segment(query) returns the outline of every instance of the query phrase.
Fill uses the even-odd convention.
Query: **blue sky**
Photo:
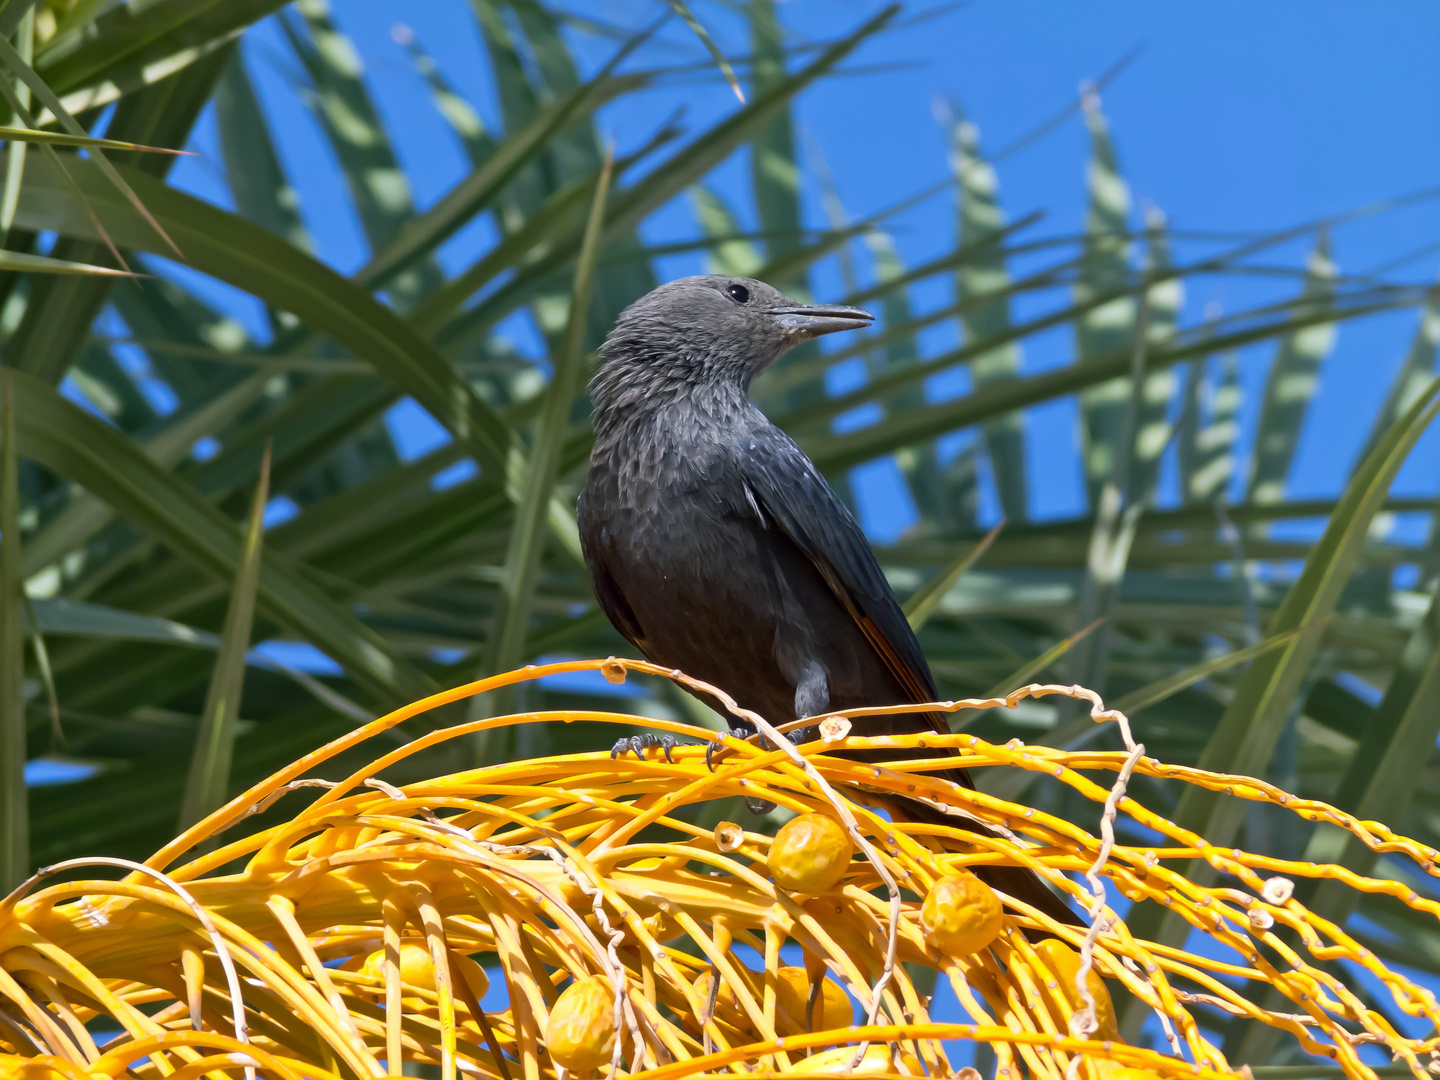
[[[954,96],[980,126],[987,151],[1000,150],[1075,99],[1080,80],[1096,77],[1136,45],[1141,52],[1101,96],[1136,207],[1156,204],[1178,230],[1239,232],[1276,229],[1440,184],[1440,71],[1433,63],[1440,7],[1410,0],[1374,5],[1314,2],[1165,4],[978,0],[964,5],[908,4],[897,28],[865,46],[849,63],[857,72],[823,81],[796,108],[803,153],[823,155],[847,210],[857,218],[894,203],[947,175],[945,136],[931,113],[936,95]],[[399,12],[446,73],[498,129],[498,113],[473,18],[466,0],[433,0],[401,7],[380,0],[341,0],[335,18],[352,37],[421,208],[430,205],[467,171],[467,163],[390,33]],[[1415,328],[1414,312],[1343,325],[1306,427],[1289,489],[1296,498],[1336,493]],[[247,35],[247,56],[321,257],[344,270],[360,266],[366,250],[352,209],[333,194],[340,182],[336,164],[293,85],[296,66],[272,23]],[[1078,116],[998,165],[1003,203],[1013,218],[1040,208],[1048,214],[1034,234],[1075,233],[1083,221],[1088,144]],[[1029,412],[1034,515],[1048,519],[1083,512],[1073,405],[1058,402]],[[1440,240],[1440,199],[1337,228],[1333,247],[1342,272],[1365,272]],[[679,105],[692,132],[735,107],[728,90],[712,81],[636,94],[603,111],[599,124],[622,150],[642,141]],[[796,43],[832,38],[880,9],[873,0],[788,0],[779,9]],[[943,194],[893,220],[893,235],[906,262],[917,263],[950,247],[954,229],[951,199]],[[1287,280],[1233,277],[1190,281],[1183,322],[1195,322],[1212,301],[1231,311],[1289,294],[1295,286]],[[890,539],[907,523],[907,509],[883,464],[861,486],[865,522],[877,539]],[[194,143],[203,155],[176,168],[175,182],[224,204],[212,123],[205,121]],[[1433,494],[1440,462],[1440,434],[1430,433],[1401,475],[1396,492]],[[728,53],[747,49],[745,27],[728,5],[701,0],[694,6]],[[644,235],[657,242],[696,234],[687,202],[682,198],[647,222]],[[621,26],[643,26],[661,9],[654,0],[613,0],[586,8]],[[1069,332],[1064,330],[1026,342],[1026,372],[1069,361]],[[686,28],[672,20],[649,55],[651,63],[702,56]],[[1273,347],[1241,354],[1251,425]],[[713,185],[744,206],[748,168],[742,152],[716,171]],[[439,437],[412,408],[393,417],[402,443],[423,448]],[[1396,279],[1429,282],[1440,264],[1440,250],[1420,254],[1386,272]],[[452,268],[469,262],[486,238],[481,227],[452,240],[443,255]],[[592,68],[609,55],[613,42],[575,35],[576,53]],[[920,309],[945,303],[950,283],[942,277],[914,292]],[[833,261],[814,273],[817,295],[832,298],[842,291]],[[660,264],[664,277],[699,271],[699,257],[676,257]],[[824,221],[814,181],[806,177],[807,215],[814,225]],[[933,351],[954,343],[953,330],[941,328],[922,340]],[[1017,316],[1055,305],[1054,295],[1017,303]],[[1305,243],[1276,251],[1291,267],[1303,262]],[[257,326],[260,313],[233,294],[226,301]],[[963,374],[932,390],[950,395],[966,388]],[[1203,249],[1181,243],[1180,257]]]

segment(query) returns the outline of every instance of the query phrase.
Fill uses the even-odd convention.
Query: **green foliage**
[[[270,454],[267,446],[245,530],[244,546],[229,600],[215,666],[200,719],[197,737],[177,829],[184,831],[226,803],[239,713],[246,673],[263,545],[263,522],[269,494]]]
[[[1323,228],[1286,231],[1187,262],[1158,210],[1135,220],[1115,143],[1093,91],[1083,101],[1091,142],[1088,216],[1078,235],[1036,236],[1037,213],[1007,224],[976,124],[955,103],[945,111],[956,197],[953,249],[921,266],[903,265],[880,216],[852,225],[828,188],[829,228],[807,228],[791,103],[889,24],[890,8],[812,48],[791,49],[780,4],[752,0],[749,58],[712,40],[703,5],[663,0],[748,82],[748,99],[709,129],[658,128],[643,148],[608,163],[592,117],[602,105],[694,70],[654,66],[639,37],[587,78],[571,58],[554,11],[536,0],[473,0],[502,122],[489,129],[413,35],[401,41],[472,170],[426,211],[417,211],[363,67],[323,0],[301,0],[277,18],[345,181],[330,197],[351,202],[372,250],[349,277],[315,259],[293,188],[249,79],[243,28],[282,9],[272,0],[174,0],[126,6],[49,1],[0,7],[11,101],[41,110],[8,131],[0,269],[5,417],[0,485],[0,807],[6,826],[0,876],[82,852],[144,857],[187,818],[371,715],[487,668],[556,653],[599,655],[628,651],[596,608],[578,557],[573,508],[590,443],[582,385],[596,345],[621,308],[653,286],[658,255],[703,248],[711,266],[805,292],[815,263],[837,257],[880,322],[867,338],[797,352],[756,382],[755,396],[844,492],[850,467],[894,455],[921,520],[879,554],[950,699],[1079,671],[1136,711],[1135,732],[1155,758],[1273,776],[1437,846],[1438,540],[1422,551],[1390,538],[1389,514],[1435,512],[1433,499],[1388,500],[1390,482],[1436,410],[1437,300],[1423,287],[1341,274]],[[1422,308],[1420,329],[1378,414],[1353,420],[1372,434],[1337,501],[1284,500],[1320,368],[1342,321]],[[1083,457],[1055,464],[1083,476],[1092,510],[1071,520],[1032,522],[1025,409],[1071,396],[1080,400]],[[1181,307],[1188,278],[1226,273],[1309,232],[1316,251],[1305,265],[1266,268],[1294,279],[1296,298],[1186,324]],[[234,213],[175,190],[164,178],[174,158],[133,147],[181,148],[211,99]],[[1281,842],[1264,819],[1146,781],[1131,793],[1223,841],[1268,849]],[[261,343],[162,270],[174,243],[190,266],[265,303],[274,338]],[[1094,724],[1042,710],[958,718],[989,738],[1112,745]],[[1421,943],[1405,960],[1440,971],[1440,938],[1366,896],[1352,913],[1352,933],[1382,956],[1402,932]],[[402,397],[420,404],[450,433],[449,444],[405,462],[380,419]],[[100,767],[83,783],[23,790],[23,760],[60,752]],[[266,638],[311,644],[343,670],[312,677],[243,650]],[[701,240],[647,249],[639,224],[685,195]],[[481,219],[496,240],[455,275],[441,269],[438,246]],[[1302,823],[1282,843],[1362,869],[1378,860]],[[1240,440],[1241,367],[1270,364],[1255,444]],[[176,407],[159,411],[117,357],[126,342],[140,344]],[[1056,328],[1074,338],[1074,363],[1027,372],[1026,341]],[[259,536],[254,496],[269,460],[269,488],[300,511]],[[601,696],[546,686],[528,688],[520,707],[604,704]],[[1009,523],[982,542],[975,506],[987,474]],[[995,793],[1059,801],[1059,791],[1030,776],[986,779]],[[746,190],[718,190],[710,173],[746,147],[752,167]],[[825,370],[852,356],[864,360],[864,386],[829,395]],[[534,322],[543,355],[524,355],[498,328],[517,315]],[[963,369],[974,389],[949,401],[926,398],[926,380]],[[516,752],[535,753],[591,737],[528,727]],[[414,755],[394,780],[467,766],[435,751]],[[925,356],[919,332],[948,323],[960,334],[956,348]],[[912,304],[911,286],[935,279],[954,291],[935,311]],[[1171,447],[1179,467],[1180,505],[1161,505],[1157,493]],[[663,691],[642,705],[653,714],[696,716],[704,711]],[[865,404],[879,407],[878,423],[838,432],[834,418]],[[1329,520],[1314,543],[1270,526],[1297,519]],[[1022,321],[1012,302],[1038,293],[1057,302]],[[53,678],[65,744],[55,741],[45,685]],[[1391,585],[1397,564],[1420,565],[1418,587]],[[1376,707],[1352,692],[1351,676],[1386,692]],[[82,133],[114,102],[103,145]],[[947,458],[936,440],[963,430],[971,440]],[[1246,460],[1245,501],[1225,501]]]
[[[25,788],[26,724],[24,693],[24,644],[21,627],[23,582],[20,575],[20,555],[18,442],[15,418],[16,403],[10,379],[6,378],[0,388],[4,398],[0,402],[0,878],[6,888],[14,888],[29,872],[29,821]]]

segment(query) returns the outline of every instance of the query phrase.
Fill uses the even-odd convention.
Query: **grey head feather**
[[[589,387],[599,428],[612,416],[643,408],[648,403],[668,403],[713,394],[746,396],[751,380],[789,349],[822,334],[869,325],[873,317],[860,309],[835,305],[807,305],[795,301],[762,281],[723,275],[703,275],[678,279],[660,286],[625,308],[601,349],[601,364]]]

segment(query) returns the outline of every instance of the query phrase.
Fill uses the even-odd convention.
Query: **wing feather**
[[[938,697],[934,681],[919,644],[887,582],[861,527],[798,445],[774,427],[751,440],[741,455],[741,469],[750,495],[812,563],[879,656],[914,702],[932,701]],[[948,730],[943,718],[930,713],[928,720],[939,731]]]
[[[586,498],[583,492],[578,505],[577,517],[582,533],[582,550],[596,596],[601,608],[613,626],[634,646],[644,652],[640,639],[644,636],[639,621],[610,570],[607,561],[608,550],[600,533],[600,527],[585,511]]]

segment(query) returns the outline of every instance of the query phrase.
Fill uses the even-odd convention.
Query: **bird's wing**
[[[606,559],[606,547],[585,510],[585,496],[582,492],[579,502],[577,515],[581,530],[582,550],[598,602],[611,623],[630,643],[643,652],[640,642],[642,632],[639,622],[618,583],[610,571]]]
[[[858,523],[798,446],[776,428],[742,444],[740,453],[741,471],[750,493],[773,523],[784,532],[817,568],[824,580],[914,702],[935,701],[937,692],[923,652]],[[930,723],[942,732],[947,729],[941,716],[930,715]]]
[[[641,630],[638,621],[615,580],[603,564],[592,563],[590,568],[593,587],[600,605],[612,625],[643,654],[644,650],[640,642]]]

